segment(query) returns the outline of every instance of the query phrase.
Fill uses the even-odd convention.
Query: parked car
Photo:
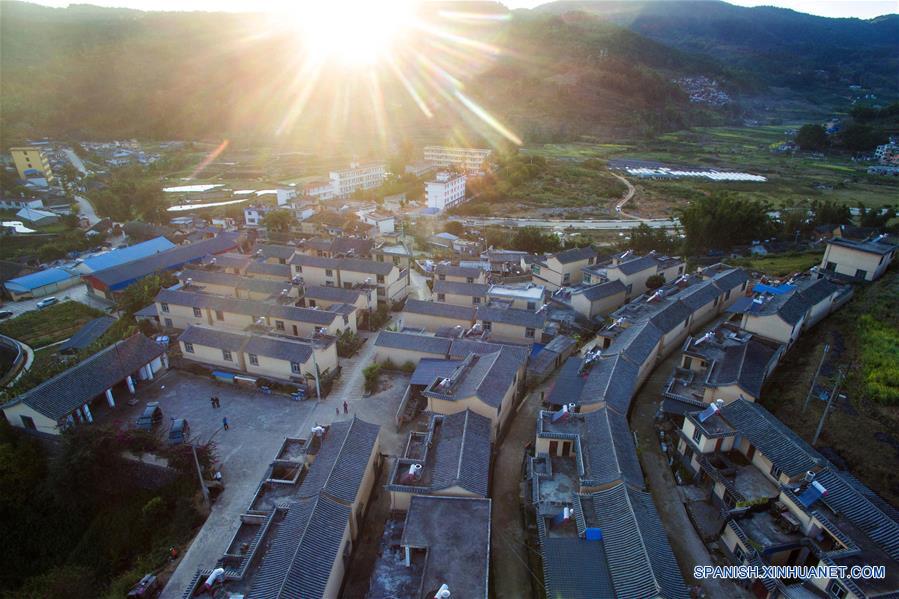
[[[152,574],[147,574],[130,590],[127,596],[128,599],[151,599],[158,596],[162,590],[159,582],[156,576]]]
[[[170,444],[180,444],[185,443],[188,441],[190,434],[190,427],[187,419],[182,418],[172,419],[172,425],[169,434],[168,440]]]
[[[7,310],[4,310],[0,311],[0,320],[5,319],[11,317],[14,313],[11,311]]]
[[[39,301],[38,301],[36,305],[38,309],[42,309],[53,305],[59,302],[58,298],[51,296]]]
[[[158,402],[149,402],[146,406],[142,414],[138,417],[136,425],[138,429],[149,431],[156,427],[160,423],[162,422],[163,414]]]

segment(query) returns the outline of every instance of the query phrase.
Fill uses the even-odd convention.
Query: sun
[[[373,64],[388,54],[401,33],[409,27],[414,13],[414,2],[410,0],[390,0],[382,2],[374,0],[300,0],[288,13],[298,31],[298,41],[311,56],[320,61],[336,61],[348,66],[364,66]]]

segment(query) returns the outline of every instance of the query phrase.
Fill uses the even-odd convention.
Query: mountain
[[[868,20],[849,18],[826,18],[773,7],[740,7],[716,0],[635,0],[631,1],[561,1],[548,3],[534,9],[537,13],[559,15],[578,12],[593,15],[674,48],[710,57],[737,70],[747,71],[764,85],[781,86],[806,91],[810,89],[846,89],[848,84],[859,84],[886,94],[899,94],[899,15],[892,14]]]
[[[728,118],[727,111],[713,111],[693,105],[672,79],[695,73],[708,73],[736,86],[740,83],[712,59],[676,50],[615,24],[595,18],[509,12],[497,3],[427,4],[422,15],[433,28],[409,33],[396,59],[400,76],[387,64],[374,65],[367,73],[351,75],[330,66],[317,74],[304,61],[297,29],[262,14],[146,12],[79,5],[51,8],[20,2],[0,1],[0,66],[3,76],[0,122],[4,146],[31,137],[119,138],[241,140],[299,144],[318,150],[339,148],[359,154],[390,139],[422,139],[432,141],[473,137],[498,142],[502,126],[529,141],[569,139],[585,134],[645,134]],[[465,13],[444,9],[462,6]]]

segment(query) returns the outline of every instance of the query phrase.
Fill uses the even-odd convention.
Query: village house
[[[640,295],[648,290],[647,282],[651,276],[660,275],[667,284],[684,274],[685,264],[681,258],[663,256],[652,253],[640,257],[629,251],[617,256],[613,257],[611,263],[604,265],[591,266],[584,267],[584,282],[591,283],[619,280],[625,285],[627,300]]]
[[[252,278],[248,276],[195,268],[187,268],[178,273],[178,277],[184,287],[193,291],[252,300],[266,300],[284,298],[292,298],[296,299],[299,295],[299,289],[287,278],[277,281],[264,278]]]
[[[594,265],[597,259],[597,252],[592,246],[581,248],[573,248],[549,255],[540,260],[530,264],[533,282],[553,291],[565,286],[575,285],[581,282],[583,278],[583,268]]]
[[[567,298],[568,302],[575,311],[591,321],[598,316],[606,316],[623,305],[626,300],[627,288],[620,280],[616,280],[587,286],[583,286],[572,290]]]
[[[434,280],[455,282],[472,284],[474,283],[483,284],[487,283],[486,271],[478,268],[458,266],[444,263],[436,264]]]
[[[433,291],[434,298],[439,302],[453,304],[461,306],[471,306],[486,303],[487,293],[491,286],[486,284],[478,283],[465,283],[446,280],[438,280],[434,282]]]
[[[392,263],[352,258],[332,258],[295,254],[290,260],[294,276],[301,278],[303,284],[346,288],[375,287],[378,302],[389,305],[404,300],[408,293],[408,269],[401,269]]]
[[[412,496],[428,495],[487,498],[488,492],[491,455],[491,420],[469,410],[448,415],[436,414],[431,416],[427,432],[410,432],[402,455],[395,461],[388,477],[386,488],[390,495],[390,510],[408,510]]]
[[[896,246],[883,241],[881,236],[868,241],[857,241],[845,238],[836,237],[827,241],[826,249],[819,268],[825,273],[831,273],[862,281],[872,281],[877,279],[886,271],[896,254]]]
[[[799,294],[794,286],[788,284],[778,285],[768,285],[758,284],[754,287],[755,297],[740,297],[726,312],[740,314],[740,327],[746,331],[785,345],[788,350],[800,336],[811,305]]]
[[[512,308],[533,311],[541,309],[545,303],[546,291],[545,287],[531,283],[522,283],[518,284],[496,284],[490,285],[487,294],[488,301],[495,305],[505,305]]]
[[[430,332],[437,332],[441,330],[458,328],[461,332],[471,328],[475,320],[475,307],[436,302],[407,299],[402,313],[403,327],[411,329],[418,329]]]
[[[546,322],[545,313],[516,308],[491,305],[480,305],[477,309],[475,318],[477,323],[492,341],[523,344],[542,343]]]

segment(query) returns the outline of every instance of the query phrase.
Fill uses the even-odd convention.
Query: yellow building
[[[18,147],[10,148],[10,153],[16,167],[19,178],[23,179],[38,178],[46,178],[48,182],[53,183],[54,177],[48,160],[44,152],[39,148],[30,146],[28,147]]]

